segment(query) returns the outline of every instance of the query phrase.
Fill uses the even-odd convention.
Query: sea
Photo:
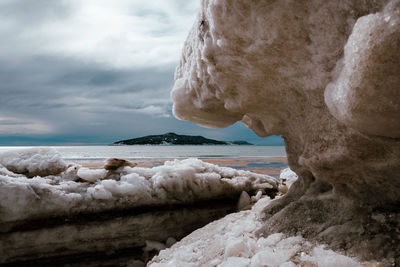
[[[53,146],[61,155],[64,159],[73,161],[96,160],[103,160],[109,158],[136,159],[149,159],[154,158],[167,159],[176,158],[180,159],[193,157],[198,158],[249,158],[272,157],[286,157],[285,147],[283,146],[230,145],[134,145],[130,146]],[[33,147],[9,146],[0,147],[0,153],[9,150],[31,148]]]

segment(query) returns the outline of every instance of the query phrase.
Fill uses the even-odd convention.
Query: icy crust
[[[356,129],[368,134],[392,137],[400,137],[400,16],[400,1],[396,0],[389,3],[382,12],[368,15],[358,19],[344,49],[344,57],[337,67],[339,74],[335,81],[327,86],[325,93],[325,101],[331,112],[337,119]]]
[[[149,267],[160,267],[167,266],[186,267],[209,266],[229,267],[233,266],[238,267],[262,267],[267,266],[274,267],[315,266],[334,267],[339,266],[354,267],[363,265],[357,260],[325,248],[321,245],[316,245],[307,241],[300,236],[286,236],[281,233],[277,233],[264,237],[258,235],[257,230],[262,226],[262,222],[257,219],[262,215],[262,211],[272,201],[267,197],[263,197],[249,210],[231,214],[202,228],[197,230],[168,249],[163,250],[150,262]],[[365,266],[379,266],[371,264]]]
[[[149,205],[159,205],[195,202],[201,200],[233,196],[237,196],[243,191],[264,191],[270,189],[277,189],[279,180],[270,176],[225,167],[221,167],[192,158],[192,159],[168,161],[162,166],[150,168],[128,167],[123,167],[113,171],[106,171],[102,169],[89,169],[76,165],[70,165],[68,169],[58,175],[40,176],[29,178],[23,175],[14,173],[0,166],[0,222],[7,222],[51,216],[60,216],[88,212],[95,212],[113,209],[139,207]],[[41,158],[48,158],[42,154]]]

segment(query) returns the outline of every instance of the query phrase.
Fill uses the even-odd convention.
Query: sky
[[[49,0],[0,0],[0,145],[60,145],[107,144],[120,140],[148,135],[175,132],[179,134],[198,135],[220,140],[244,140],[261,145],[283,145],[281,137],[260,138],[240,122],[225,129],[207,129],[188,122],[180,121],[173,117],[170,94],[173,84],[174,70],[178,63],[183,44],[196,16],[200,1],[194,0]]]

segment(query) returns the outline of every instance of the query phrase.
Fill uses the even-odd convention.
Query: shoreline
[[[273,176],[279,176],[281,170],[288,167],[287,157],[242,157],[238,158],[234,157],[225,158],[201,157],[197,157],[202,161],[224,167],[230,167],[236,169],[251,171],[256,173],[265,174]],[[164,162],[174,160],[174,158],[136,158],[134,159],[126,159],[130,161],[130,162],[137,163],[137,167],[149,168],[163,165]],[[106,159],[101,159],[95,160],[91,159],[87,160],[65,160],[67,161],[71,161],[79,164],[87,168],[103,168]],[[181,160],[185,158],[177,158]]]

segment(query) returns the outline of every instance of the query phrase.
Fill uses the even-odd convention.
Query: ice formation
[[[107,210],[170,204],[191,203],[202,200],[234,196],[238,197],[242,191],[251,192],[277,190],[279,179],[269,176],[215,165],[193,158],[191,159],[168,161],[162,166],[147,168],[131,167],[127,166],[121,169],[110,178],[105,169],[90,169],[72,164],[63,172],[56,176],[52,175],[40,176],[29,178],[23,175],[16,174],[0,166],[0,224],[16,221],[84,213],[91,213]],[[29,159],[25,157],[15,158],[12,165],[17,169],[36,165],[38,159],[45,159],[40,164],[46,174],[55,170],[53,166],[54,152],[46,150],[35,150],[41,155],[33,156],[33,150],[27,152],[19,151],[14,155],[31,155]],[[51,159],[47,165],[51,170],[45,171],[44,165],[47,159]],[[2,155],[3,162],[7,162],[4,158],[8,158],[11,153],[7,153]]]
[[[336,250],[340,250],[364,260],[379,259],[400,265],[399,209],[400,197],[400,94],[400,48],[400,0],[393,0],[273,1],[256,0],[252,1],[203,0],[198,17],[184,46],[181,60],[175,74],[175,84],[171,94],[174,102],[174,114],[179,118],[210,127],[224,127],[240,120],[262,137],[280,133],[285,140],[289,166],[299,177],[286,195],[265,208],[264,222],[260,233],[267,235],[280,232],[290,235],[300,234],[311,242],[321,242]]]
[[[309,266],[334,267],[338,266],[353,267],[361,267],[362,263],[353,258],[347,257],[341,254],[325,248],[321,245],[315,246],[300,236],[286,236],[281,233],[277,233],[264,237],[257,236],[257,230],[262,226],[262,222],[257,218],[262,215],[262,211],[270,202],[269,197],[264,197],[255,204],[251,210],[241,212],[228,215],[220,220],[213,222],[189,235],[169,249],[164,250],[150,262],[149,267],[161,267],[165,266],[188,267],[208,266],[229,267],[258,267],[267,266],[276,267]]]
[[[67,168],[67,164],[55,150],[50,148],[33,148],[29,149],[24,149],[7,151],[0,154],[0,164],[7,168],[9,170],[15,173],[23,174],[29,177],[55,175],[60,173]]]
[[[143,253],[147,254],[140,259],[145,261],[156,252],[172,245],[176,241],[172,236],[179,239],[196,229],[235,210],[239,195],[247,196],[246,200],[238,207],[247,209],[266,193],[275,194],[280,183],[279,179],[270,176],[219,166],[194,159],[167,161],[161,166],[150,168],[135,167],[135,164],[124,160],[109,159],[103,168],[91,169],[72,163],[66,164],[54,150],[42,149],[30,149],[0,154],[1,162],[8,167],[0,166],[0,233],[2,237],[0,241],[0,264],[30,261],[37,264],[37,260],[50,259],[57,260],[87,253],[101,253],[118,250],[143,248]],[[132,260],[138,253],[129,256]]]
[[[344,48],[344,54],[343,61],[338,63],[339,74],[335,81],[328,85],[325,92],[325,99],[330,111],[337,119],[353,128],[368,134],[398,138],[400,137],[400,50],[400,5],[398,1],[392,1],[380,12],[362,17],[358,19]]]

